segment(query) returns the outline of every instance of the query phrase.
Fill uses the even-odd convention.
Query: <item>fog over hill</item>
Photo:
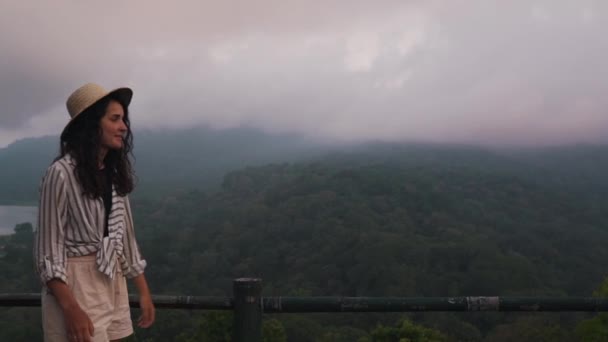
[[[192,187],[207,189],[217,186],[226,171],[252,165],[256,165],[273,162],[289,162],[318,155],[327,148],[297,136],[279,135],[269,135],[253,129],[243,128],[218,131],[204,128],[192,128],[190,129],[134,132],[134,146],[135,166],[139,189],[150,192],[161,191],[169,191],[173,188]],[[0,202],[9,203],[30,203],[36,201],[38,185],[45,169],[59,153],[59,139],[56,135],[47,137],[21,139],[0,150],[0,198]]]
[[[156,131],[144,130],[135,132],[134,151],[138,188],[134,195],[158,196],[183,190],[196,189],[210,191],[216,190],[227,172],[249,166],[256,166],[272,163],[289,163],[313,160],[348,162],[398,160],[413,164],[438,162],[475,168],[481,167],[493,172],[511,172],[544,181],[552,181],[565,187],[576,184],[578,189],[585,189],[589,191],[608,191],[608,180],[603,176],[608,170],[608,146],[588,145],[542,148],[512,149],[492,149],[469,145],[426,144],[373,142],[340,145],[310,140],[298,135],[275,135],[249,128],[218,130],[198,127],[196,128]],[[0,150],[0,204],[34,204],[37,200],[37,189],[44,170],[58,153],[59,141],[57,136],[21,139]]]

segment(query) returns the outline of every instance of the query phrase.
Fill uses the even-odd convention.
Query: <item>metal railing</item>
[[[261,341],[262,313],[363,312],[405,312],[428,311],[517,311],[532,312],[561,311],[604,312],[608,311],[608,298],[576,297],[557,298],[553,297],[280,297],[261,297],[262,285],[261,279],[253,278],[240,278],[233,281],[233,297],[175,296],[154,295],[152,300],[157,308],[212,310],[234,310],[234,342],[248,341],[257,342]],[[27,294],[0,294],[0,307],[13,307],[18,306],[33,307],[40,306],[40,294]],[[130,295],[130,306],[138,309],[139,303],[137,297]]]

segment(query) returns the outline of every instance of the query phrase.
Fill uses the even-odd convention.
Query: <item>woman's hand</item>
[[[77,305],[67,308],[63,310],[66,327],[67,336],[69,341],[90,342],[92,337],[94,333],[94,327],[92,322],[86,313]]]
[[[140,297],[140,308],[142,313],[138,320],[138,327],[144,328],[148,328],[154,323],[155,319],[155,308],[150,295],[146,294],[141,296]]]

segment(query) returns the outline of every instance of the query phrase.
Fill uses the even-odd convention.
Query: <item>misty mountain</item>
[[[474,172],[481,176],[488,175],[514,177],[540,183],[578,195],[591,196],[608,196],[608,177],[604,176],[608,173],[608,145],[577,145],[539,148],[535,147],[521,148],[485,148],[468,145],[408,144],[378,142],[360,145],[327,154],[320,160],[338,165],[360,166],[370,163],[396,163],[403,166],[416,167],[431,167]]]
[[[207,190],[218,186],[224,174],[230,170],[273,162],[290,162],[318,155],[325,149],[321,145],[309,142],[299,136],[266,134],[257,130],[242,128],[219,131],[205,128],[193,128],[184,130],[148,131],[134,132],[134,145],[135,167],[139,190],[134,195],[147,194],[160,194],[186,188],[194,188]],[[56,135],[46,137],[22,139],[0,150],[0,202],[5,204],[20,203],[36,203],[38,188],[43,172],[58,154],[59,148],[59,139]]]
[[[22,139],[17,141],[5,148],[0,150],[0,203],[7,204],[33,203],[37,201],[37,189],[44,171],[57,153],[59,146],[58,141],[58,137],[48,137]]]
[[[608,173],[608,146],[572,146],[548,148],[506,149],[488,149],[475,146],[391,143],[380,142],[335,146],[310,141],[300,136],[267,134],[255,129],[243,128],[224,130],[214,130],[200,127],[183,130],[135,131],[134,147],[135,165],[138,187],[134,195],[149,198],[194,189],[209,191],[217,190],[224,176],[228,172],[250,166],[258,166],[271,163],[287,163],[316,160],[320,162],[355,166],[361,164],[391,162],[412,166],[433,166],[447,168],[467,169],[480,174],[506,174],[551,184],[563,190],[586,195],[605,196],[608,192],[608,179],[604,175]],[[22,139],[0,150],[0,204],[35,203],[37,199],[37,189],[43,172],[59,151],[58,136]]]
[[[569,146],[540,149],[529,149],[525,150],[509,151],[508,155],[521,162],[538,171],[542,177],[548,177],[553,181],[561,186],[574,191],[578,190],[588,193],[592,193],[604,195],[608,194],[608,177],[606,177],[608,170],[608,146],[579,145],[577,146]]]

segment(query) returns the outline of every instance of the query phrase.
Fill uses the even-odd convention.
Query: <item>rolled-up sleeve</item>
[[[60,166],[54,164],[49,167],[43,179],[40,188],[40,192],[37,228],[35,236],[34,251],[34,260],[36,264],[36,270],[43,284],[45,284],[52,279],[59,279],[66,283],[68,282],[66,270],[66,262],[65,235],[67,212],[67,186],[65,177]]]
[[[141,255],[136,239],[131,209],[128,197],[125,196],[124,200],[125,208],[125,231],[123,236],[124,256],[124,260],[121,264],[123,274],[128,278],[133,278],[143,273],[147,264]]]

